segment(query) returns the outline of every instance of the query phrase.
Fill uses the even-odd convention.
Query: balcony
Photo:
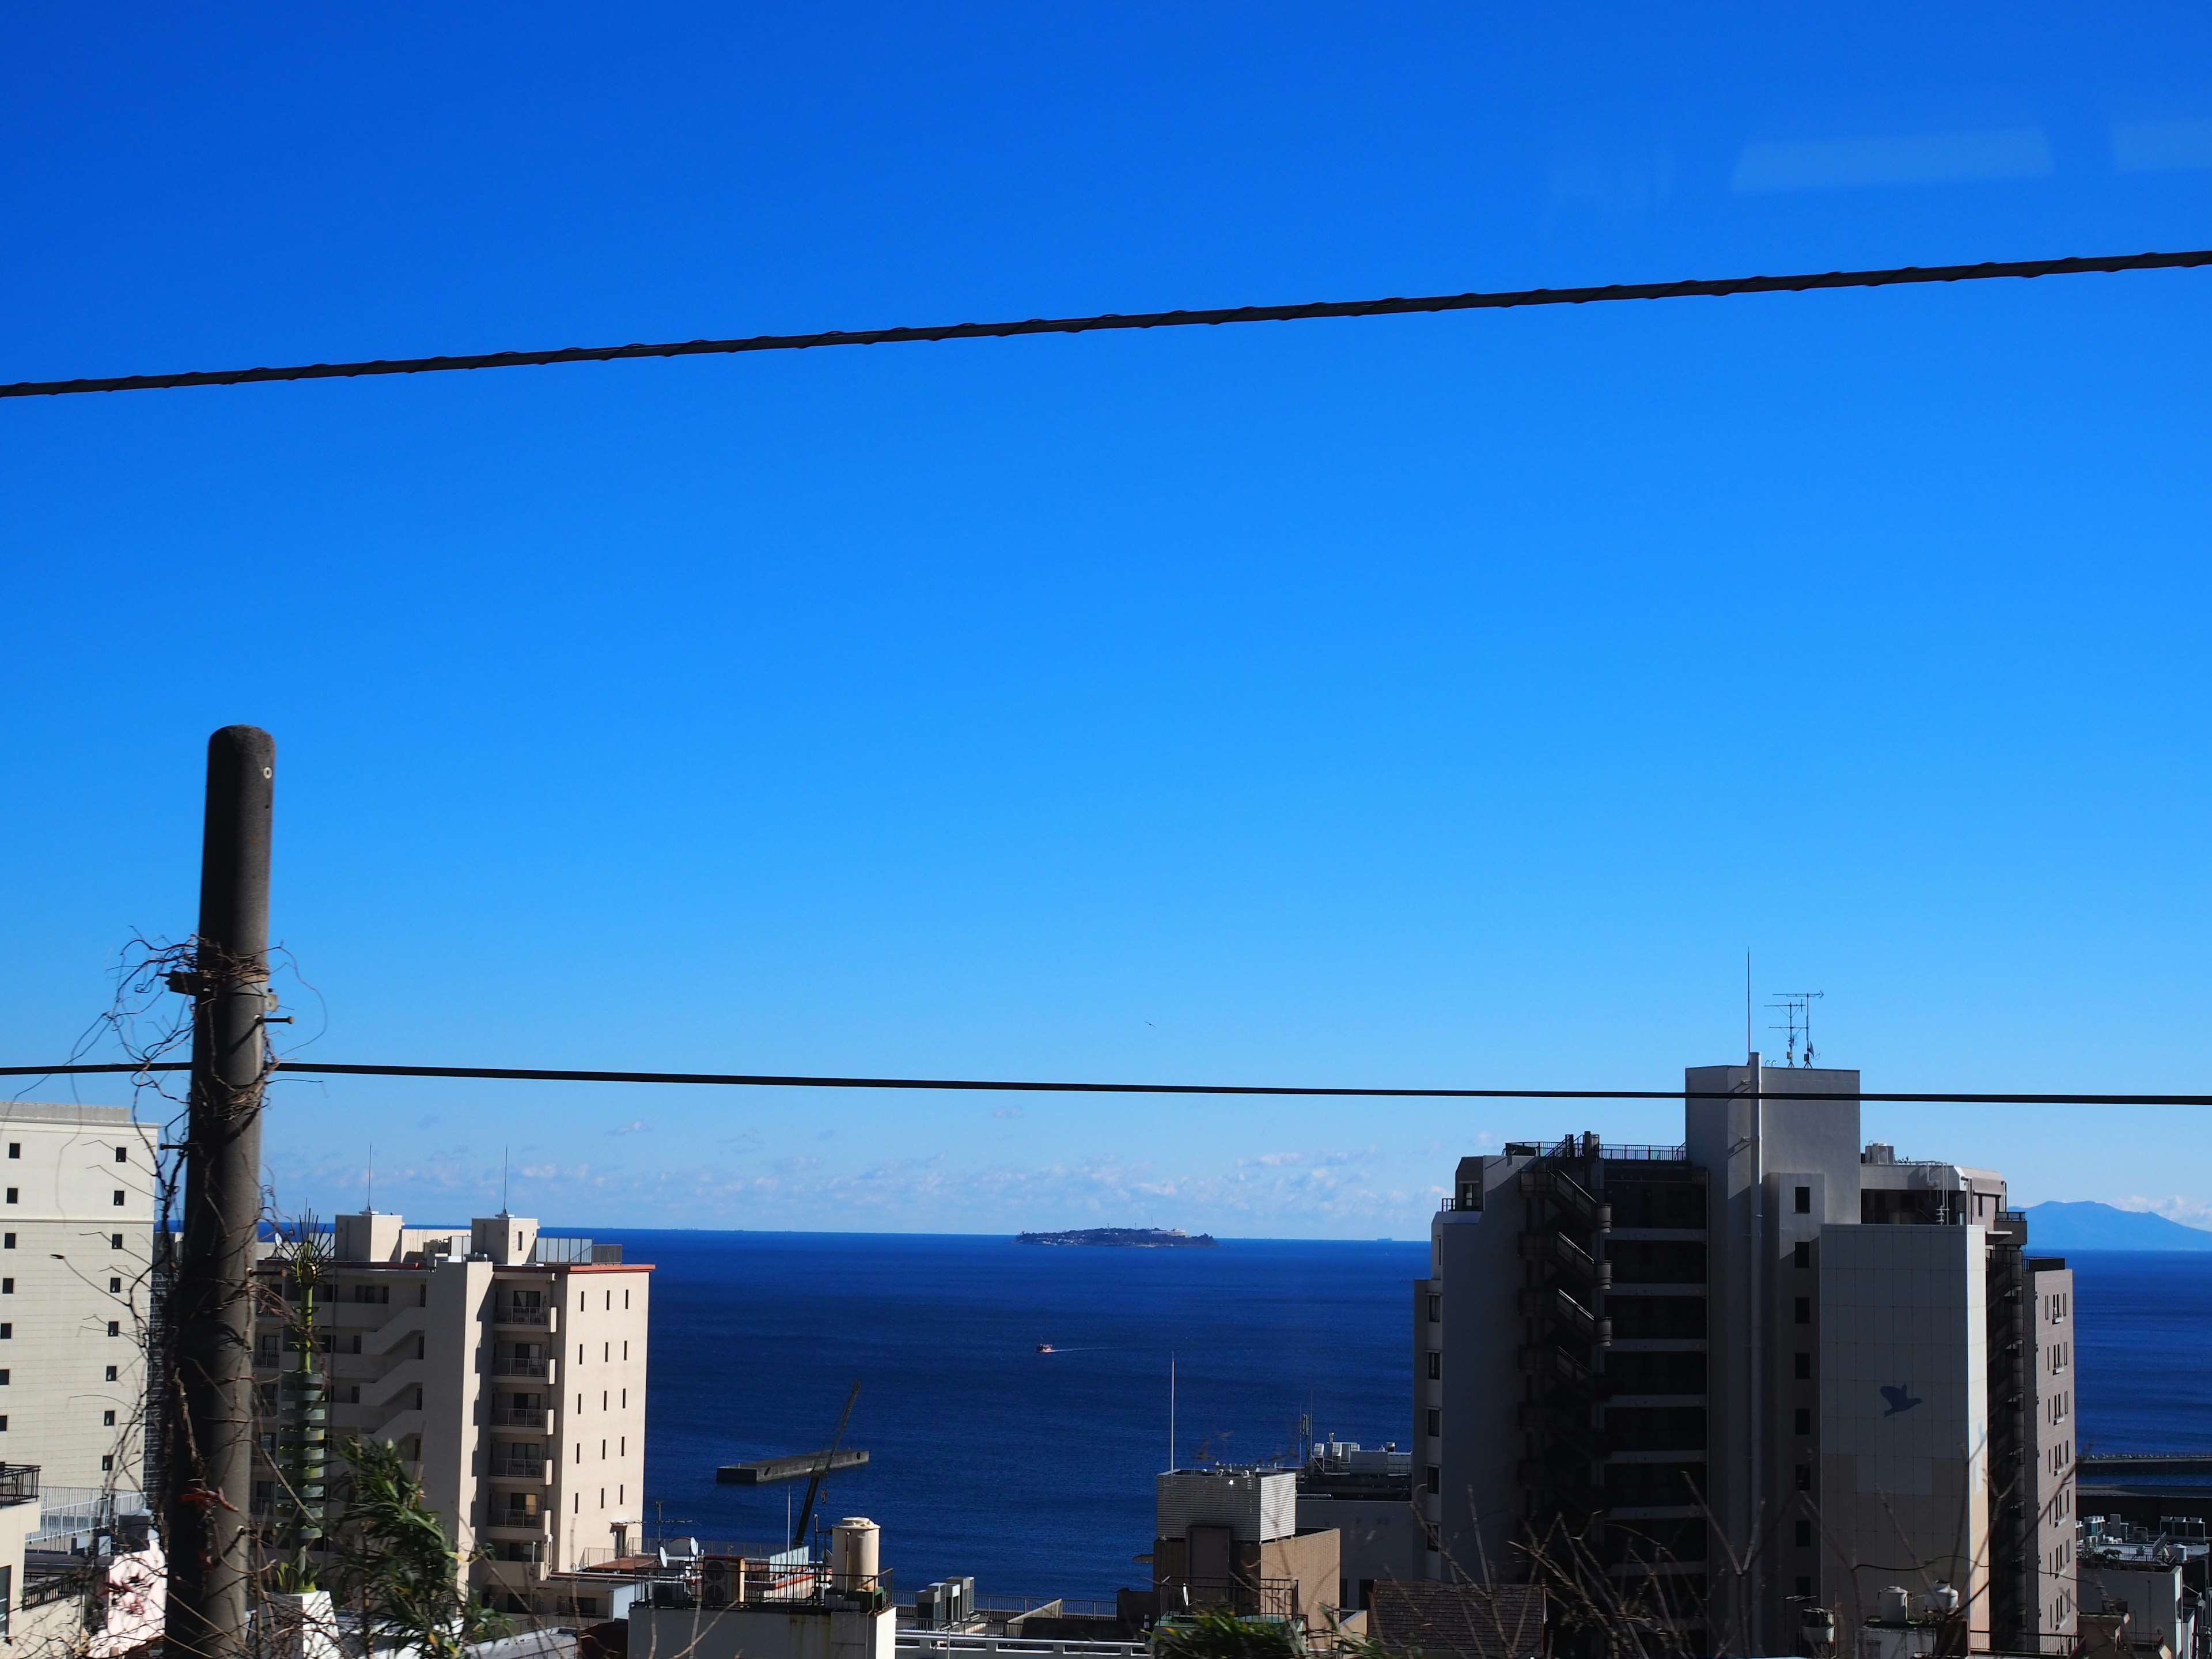
[[[34,1503],[39,1500],[41,1465],[0,1464],[0,1505],[11,1505],[26,1503]]]
[[[519,1304],[501,1302],[495,1306],[493,1321],[497,1325],[544,1328],[550,1326],[550,1309],[544,1304]]]
[[[511,1407],[494,1408],[489,1414],[489,1425],[495,1428],[543,1431],[550,1426],[552,1418],[551,1407]]]
[[[543,1358],[507,1358],[496,1360],[492,1366],[491,1375],[499,1377],[546,1379],[550,1374],[550,1361]]]
[[[484,1531],[494,1540],[542,1543],[547,1538],[547,1514],[544,1510],[530,1510],[502,1508],[491,1510]]]
[[[542,1456],[534,1458],[493,1458],[487,1469],[489,1478],[506,1480],[519,1480],[542,1483],[549,1478],[550,1462]]]

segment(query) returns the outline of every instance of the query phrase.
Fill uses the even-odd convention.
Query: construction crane
[[[848,1395],[830,1445],[824,1451],[810,1480],[804,1500],[798,1513],[790,1540],[790,1547],[797,1548],[806,1536],[816,1503],[830,1472],[831,1464],[841,1444],[861,1386],[856,1380]]]

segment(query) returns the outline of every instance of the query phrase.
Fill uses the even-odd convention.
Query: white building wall
[[[0,1107],[0,1462],[39,1465],[43,1486],[142,1490],[145,1384],[143,1352],[157,1172],[155,1126],[134,1122],[125,1108],[15,1103]]]
[[[629,1659],[894,1659],[896,1616],[889,1607],[878,1612],[818,1607],[784,1609],[764,1604],[719,1610],[674,1610],[633,1604],[629,1618]]]

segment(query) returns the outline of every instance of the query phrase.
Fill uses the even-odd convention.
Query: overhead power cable
[[[284,1060],[278,1071],[307,1074],[615,1084],[998,1092],[1463,1099],[1538,1099],[1656,1101],[1741,1097],[1741,1091],[1412,1087],[1018,1080],[408,1066]],[[2049,1092],[1863,1091],[1826,1092],[1766,1088],[1763,1099],[1884,1103],[2212,1106],[2212,1095]],[[122,1062],[0,1067],[0,1076],[52,1076],[106,1073],[178,1073],[190,1070],[189,1062],[162,1061],[145,1064]],[[1790,1068],[1774,1067],[1767,1073],[1787,1079]]]
[[[394,359],[0,384],[0,398],[42,397],[93,392],[142,391],[618,361],[1053,334],[1375,316],[1859,288],[2194,267],[2212,264],[2212,250],[1945,265],[1420,296],[890,328]]]

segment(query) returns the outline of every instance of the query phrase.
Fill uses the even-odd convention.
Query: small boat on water
[[[1042,1342],[1036,1345],[1036,1352],[1040,1354],[1051,1354],[1056,1351],[1053,1344]]]

